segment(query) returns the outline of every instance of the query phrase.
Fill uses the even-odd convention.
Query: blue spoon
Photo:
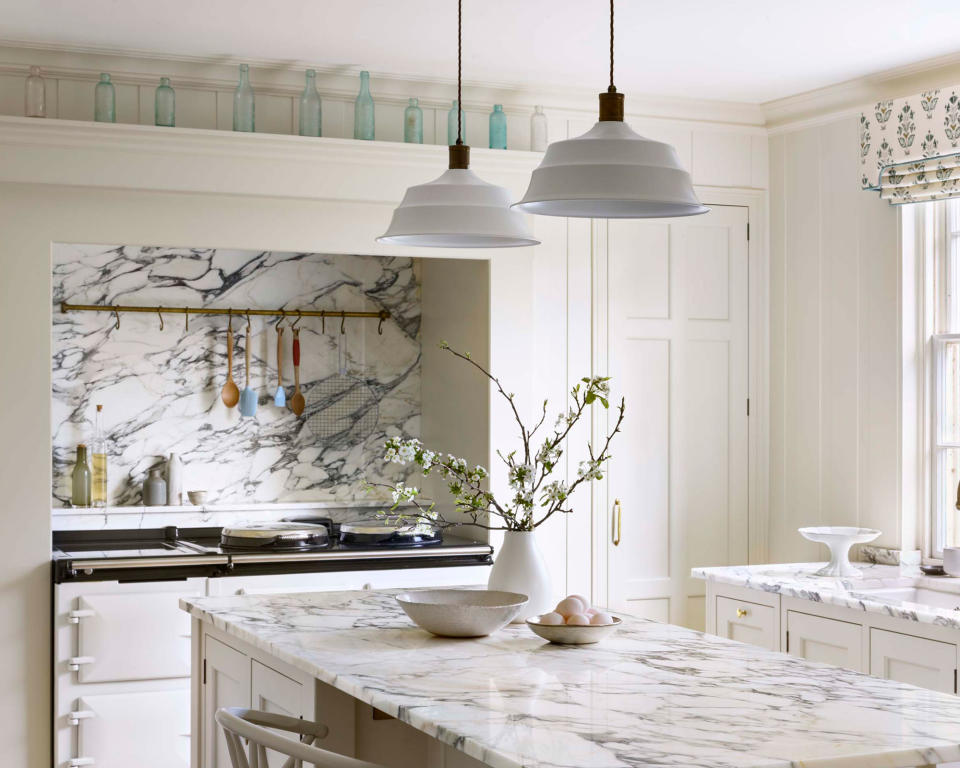
[[[283,355],[283,325],[277,324],[277,358],[278,380],[278,386],[274,398],[274,403],[276,407],[283,408],[286,406],[286,399],[285,390],[283,386],[282,361]]]
[[[242,416],[247,417],[253,417],[256,413],[258,402],[257,394],[250,386],[250,322],[248,316],[245,344],[245,387],[240,396],[239,408]]]

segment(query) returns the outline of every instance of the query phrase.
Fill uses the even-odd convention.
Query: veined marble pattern
[[[369,499],[360,488],[363,478],[397,480],[396,466],[386,475],[378,454],[385,437],[420,435],[420,304],[418,270],[413,258],[228,250],[58,244],[53,247],[53,505],[68,503],[76,444],[91,438],[96,403],[104,403],[105,427],[111,439],[109,504],[119,506],[140,504],[142,482],[148,470],[172,451],[181,455],[185,465],[184,490],[207,489],[212,503]],[[60,301],[71,303],[390,311],[379,337],[376,320],[346,319],[347,374],[365,380],[379,404],[379,418],[372,434],[361,442],[348,432],[320,442],[309,430],[305,419],[272,405],[277,386],[275,317],[252,317],[251,385],[258,392],[259,406],[255,418],[241,418],[238,408],[226,409],[219,396],[227,371],[226,317],[191,316],[188,330],[183,316],[165,315],[163,332],[156,314],[123,314],[118,330],[107,313],[60,313]],[[339,321],[327,320],[324,334],[319,317],[301,320],[301,387],[309,403],[311,388],[338,372]],[[246,320],[235,316],[234,379],[244,387],[243,342]],[[284,377],[289,401],[293,388],[292,333],[284,332]]]
[[[872,590],[903,590],[900,595],[912,588],[924,588],[956,595],[960,608],[960,579],[948,577],[933,577],[911,575],[914,566],[894,566],[857,563],[856,567],[863,573],[861,578],[816,576],[814,572],[823,567],[824,563],[798,563],[769,565],[705,567],[692,569],[691,575],[697,578],[759,590],[918,622],[960,629],[960,610],[912,602],[906,599],[898,599],[898,594],[873,593]]]
[[[396,604],[392,592],[342,592],[181,600],[181,606],[202,620],[496,768],[613,768],[649,766],[703,766],[707,768],[765,768],[801,766],[864,768],[912,766],[960,760],[960,698],[807,661],[678,627],[627,617],[616,634],[596,646],[550,646],[523,626],[510,626],[487,638],[462,640],[436,638],[413,626]]]

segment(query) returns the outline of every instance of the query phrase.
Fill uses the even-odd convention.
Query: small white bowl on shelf
[[[429,589],[404,592],[396,595],[396,600],[407,615],[416,625],[435,635],[443,637],[481,637],[489,635],[510,623],[529,601],[527,595],[517,593],[491,590],[451,589]]]
[[[543,624],[539,623],[540,615],[527,619],[526,623],[534,633],[552,643],[570,645],[593,644],[599,642],[613,633],[621,623],[621,619],[614,616],[612,623],[606,624],[575,625],[563,624]]]
[[[849,561],[849,551],[853,544],[870,542],[882,534],[880,530],[865,528],[841,526],[817,526],[798,529],[799,533],[805,538],[811,541],[825,544],[830,549],[830,562],[814,574],[818,576],[845,577],[858,577],[862,575],[859,569],[855,568]]]

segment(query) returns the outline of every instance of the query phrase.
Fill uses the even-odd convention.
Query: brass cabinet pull
[[[618,546],[621,540],[622,524],[622,506],[620,501],[618,498],[614,503],[614,525],[612,542],[614,546]]]
[[[748,612],[748,610],[744,608],[737,608],[737,617],[740,618],[747,616]]]

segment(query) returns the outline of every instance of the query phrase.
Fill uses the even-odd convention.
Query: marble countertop
[[[825,563],[797,563],[747,566],[705,567],[691,569],[691,575],[698,578],[869,612],[882,614],[897,618],[960,629],[960,578],[945,576],[938,577],[906,575],[898,566],[855,563],[862,575],[858,578],[819,577],[813,574]],[[937,594],[928,594],[928,599],[940,605],[915,602],[909,598],[917,596],[917,590],[930,590]]]
[[[827,666],[686,629],[628,617],[616,634],[596,646],[558,646],[547,644],[522,625],[511,626],[487,638],[468,640],[438,639],[413,626],[389,592],[366,591],[185,599],[180,605],[196,617],[389,714],[495,768],[638,768],[642,766],[702,766],[712,768],[785,768],[798,765],[825,768],[891,768],[960,761],[960,698]]]

